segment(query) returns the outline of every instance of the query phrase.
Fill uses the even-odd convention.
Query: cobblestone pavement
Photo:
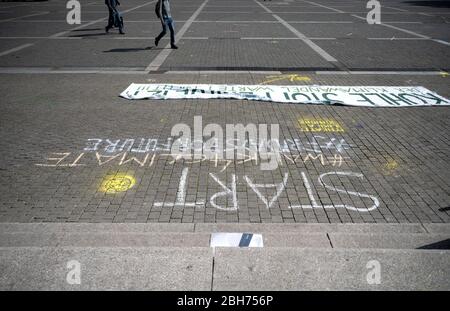
[[[410,108],[366,108],[335,106],[286,104],[232,100],[206,100],[128,101],[117,96],[131,83],[204,83],[235,84],[423,86],[449,98],[449,8],[429,6],[418,1],[392,1],[382,8],[382,25],[367,25],[365,1],[268,1],[172,0],[180,50],[175,50],[153,47],[153,38],[160,30],[153,11],[154,1],[124,1],[120,8],[124,14],[126,35],[104,34],[105,8],[103,1],[82,1],[82,25],[66,24],[65,0],[34,3],[0,3],[0,190],[0,222],[319,222],[323,223],[384,222],[440,223],[450,221],[450,175],[449,154],[450,109],[446,107]],[[175,124],[185,123],[192,127],[195,116],[202,116],[203,125],[217,123],[225,129],[225,124],[280,124],[282,148],[281,163],[275,171],[262,171],[254,160],[175,160],[170,156],[171,130]]]

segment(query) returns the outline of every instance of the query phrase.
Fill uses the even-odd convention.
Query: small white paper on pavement
[[[210,246],[213,247],[263,247],[263,241],[262,234],[244,233],[212,233]]]

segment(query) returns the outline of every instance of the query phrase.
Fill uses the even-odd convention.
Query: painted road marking
[[[398,27],[384,23],[381,23],[380,25],[393,29],[406,33],[422,38],[426,39],[430,39],[430,37],[411,31]],[[350,12],[346,12],[316,3],[315,2],[305,1],[301,0],[304,2],[305,2],[329,9],[339,13],[352,13]],[[353,14],[350,15],[361,20],[366,20],[366,18]],[[360,13],[364,13],[366,12],[362,12]]]
[[[449,44],[450,46],[450,43],[446,41],[442,40],[434,39],[432,40],[435,41],[435,42],[443,44],[448,46]]]
[[[410,11],[403,9],[396,8],[383,5],[384,8],[388,8],[402,12],[410,12]]]
[[[52,67],[42,67],[38,68],[26,67],[0,67],[0,74],[76,74],[144,74],[148,74],[144,67],[123,67],[113,68],[95,67],[87,69],[84,67],[78,67],[62,68],[56,69]],[[321,75],[409,75],[413,76],[432,75],[445,77],[449,75],[440,71],[311,71],[310,73]],[[267,75],[281,75],[282,71],[269,71],[247,70],[210,70],[175,70],[163,72],[165,74],[192,74],[201,75],[224,74],[244,74]],[[11,51],[0,52],[0,57],[7,54],[30,46],[34,44],[29,44],[24,47],[21,46],[16,48]]]
[[[14,52],[24,49],[33,45],[35,44],[29,43],[28,44],[24,44],[22,45],[11,49],[3,52],[0,52],[0,57],[3,56],[7,55]]]
[[[405,38],[394,37],[390,38],[366,38],[369,40],[379,40],[392,41],[407,40],[412,41],[429,40],[428,38]]]
[[[0,40],[17,39],[36,39],[41,40],[45,39],[52,40],[80,40],[84,38],[80,37],[53,37],[31,36],[7,36],[5,37],[0,37]],[[368,40],[375,40],[398,41],[406,40],[413,41],[428,40],[435,41],[442,44],[450,45],[450,43],[442,40],[423,38],[416,38],[412,37],[406,38],[399,37],[381,38],[377,38],[365,38]],[[233,38],[231,39],[246,40],[287,40],[302,40],[301,38],[295,37],[243,37],[239,38]],[[155,37],[114,37],[103,37],[100,35],[95,40],[151,40]],[[215,39],[217,38],[201,37],[183,37],[182,40],[204,40]],[[338,38],[328,37],[309,37],[306,39],[313,40],[335,40]],[[169,39],[162,39],[163,42]]]
[[[420,38],[427,39],[432,39],[428,36],[426,36],[416,32],[402,28],[391,25],[385,23],[381,23],[380,25],[406,33]],[[346,12],[316,3],[314,2],[306,1],[302,1],[332,10],[338,13],[352,13],[350,12]],[[437,42],[438,43],[446,45],[450,45],[448,42],[440,40],[432,40]],[[362,20],[366,20],[366,18],[364,17],[353,14],[350,14],[354,17]],[[364,13],[366,12],[362,12],[360,13]],[[382,13],[385,14],[387,13]],[[400,13],[395,13],[398,14]]]
[[[0,38],[0,40],[17,39],[35,39],[62,40],[77,40],[84,39],[81,37],[66,37],[60,36],[56,37],[34,36],[5,36]],[[154,39],[154,37],[147,37],[143,36],[137,37],[115,37],[113,36],[109,37],[105,37],[100,34],[94,39],[99,40],[145,40]],[[249,40],[302,40],[302,39],[295,37],[241,37],[240,38],[236,37],[230,39]],[[219,39],[223,39],[220,37],[215,38],[205,37],[183,37],[182,40],[200,40]],[[307,39],[314,40],[336,40],[336,38],[324,37],[310,37]],[[416,38],[410,38],[413,40],[420,40],[422,39]],[[167,41],[168,39],[163,38],[161,41]],[[387,40],[392,38],[386,38]]]
[[[212,74],[264,74],[279,75],[282,73],[279,71],[237,71],[229,70],[217,71],[211,70],[213,71],[168,71],[164,73],[167,74],[201,74],[205,75]]]
[[[148,66],[147,65],[146,71],[150,72],[159,70],[159,69],[164,62],[170,54],[172,50],[171,48],[170,50],[170,44],[169,42],[162,50]],[[205,0],[201,5],[187,21],[178,32],[176,35],[176,41],[180,40],[191,25],[206,5],[207,4],[209,0]]]
[[[13,36],[9,37],[0,37],[0,40],[17,39],[41,39],[39,40],[46,39],[71,39],[69,40],[78,39],[83,39],[80,37],[59,37],[53,38],[45,37],[23,36]]]
[[[17,17],[3,20],[0,20],[0,24],[1,23],[7,22],[14,21],[24,18],[35,16],[45,15],[51,12],[47,11],[43,11],[45,12],[41,12]]]
[[[356,75],[440,75],[443,73],[439,71],[315,71],[315,74],[324,75],[349,75],[347,74]]]
[[[411,31],[385,23],[381,23],[380,25],[393,29],[406,33],[422,38],[427,39],[432,39],[428,36],[427,36]],[[354,13],[352,12],[346,12],[330,7],[326,6],[313,2],[301,0],[303,2],[309,3],[317,6],[326,8],[334,11],[338,13]],[[350,15],[354,17],[362,20],[366,20],[366,18],[353,14]],[[440,42],[440,39],[439,41],[433,40],[435,41],[442,44],[447,45],[449,45],[449,43],[444,41]],[[395,14],[405,13],[403,12],[397,12]],[[360,12],[363,13],[367,13],[365,12]],[[382,13],[385,14],[387,13]]]
[[[426,39],[430,39],[430,37],[411,31],[398,27],[384,23],[380,23],[380,25],[393,29],[406,33],[422,38]],[[366,20],[366,18],[365,17],[361,17],[357,15],[352,14],[352,16],[362,20]]]
[[[116,69],[112,68],[95,68],[95,67],[88,69],[84,67],[76,68],[78,67],[63,68],[57,69],[50,67],[34,68],[26,67],[20,68],[22,67],[5,67],[1,68],[0,66],[0,73],[3,74],[148,74],[144,71],[144,67],[140,70],[137,68],[132,68],[120,67]]]
[[[338,62],[335,58],[330,55],[316,44],[305,36],[304,34],[300,32],[276,14],[265,6],[257,1],[258,0],[254,0],[255,2],[269,13],[271,13],[274,18],[275,18],[283,25],[287,28],[299,38],[326,60],[329,62]]]
[[[3,9],[13,8],[25,6],[25,4],[21,4],[19,5],[6,6],[2,6],[0,7],[3,11]]]
[[[294,37],[283,37],[279,38],[275,37],[241,37],[240,40],[301,40],[300,38]]]
[[[64,20],[21,20],[16,22],[23,22],[32,23],[36,22],[55,23],[68,23]],[[129,23],[156,23],[160,24],[160,22],[156,21],[137,20],[128,20],[127,18],[126,22]],[[182,23],[186,21],[184,20],[177,20],[178,23]],[[85,22],[91,22],[95,20],[93,20],[82,20]]]
[[[275,24],[279,22],[277,21],[245,21],[241,20],[237,21],[227,21],[223,20],[217,21],[200,20],[198,21],[194,21],[194,23],[231,23],[236,24],[251,23],[255,23],[255,24],[260,23],[264,23]],[[351,24],[355,22],[351,21],[287,21],[288,23],[313,24]],[[420,22],[411,22],[414,23],[422,23]]]
[[[331,10],[335,12],[342,13],[346,13],[346,12],[336,9],[323,5],[313,2],[301,0],[303,2],[311,4],[317,6]]]
[[[106,17],[104,18],[98,19],[88,23],[80,25],[80,26],[73,28],[69,30],[57,33],[50,36],[48,37],[51,38],[60,37],[75,30],[83,29],[84,28],[102,21],[104,21],[108,19],[108,17]],[[151,4],[156,2],[156,0],[149,2],[142,5],[137,6],[123,11],[120,13],[124,14],[140,8]]]

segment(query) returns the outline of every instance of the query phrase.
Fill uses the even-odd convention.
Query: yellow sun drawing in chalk
[[[395,160],[394,159],[390,159],[384,164],[382,168],[382,173],[383,171],[384,175],[389,175],[398,176],[397,174],[399,167],[400,169],[400,164]]]
[[[385,168],[388,170],[394,170],[398,168],[399,164],[395,160],[391,160],[386,163]]]
[[[100,188],[100,191],[107,193],[116,193],[126,191],[130,189],[134,186],[136,182],[135,178],[129,175],[123,174],[115,174],[117,175],[108,176],[104,179]]]

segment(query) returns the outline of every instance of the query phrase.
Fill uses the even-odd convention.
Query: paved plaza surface
[[[81,25],[69,25],[66,21],[66,1],[51,0],[40,2],[0,2],[0,222],[102,222],[223,223],[448,223],[450,219],[450,107],[380,108],[290,104],[237,100],[210,99],[129,101],[118,96],[132,83],[173,83],[368,86],[423,86],[449,99],[450,41],[450,7],[447,1],[382,1],[381,25],[368,25],[366,1],[348,0],[283,1],[225,0],[172,0],[172,14],[175,20],[178,50],[171,50],[166,36],[156,48],[153,42],[161,27],[154,12],[155,1],[123,0],[120,6],[125,22],[125,36],[114,30],[105,35],[107,11],[104,1],[81,1]],[[276,170],[262,171],[254,160],[175,160],[169,155],[172,142],[171,129],[175,124],[184,123],[193,127],[194,116],[202,116],[203,126],[216,122],[225,129],[225,124],[279,124],[282,145],[281,162]]]

